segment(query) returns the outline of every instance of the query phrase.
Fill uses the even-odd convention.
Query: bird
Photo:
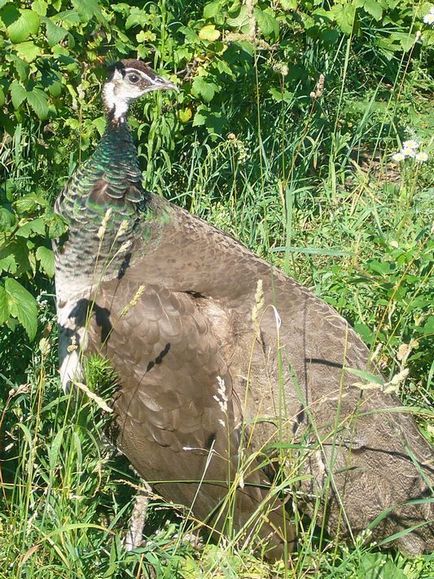
[[[144,61],[125,58],[111,67],[102,94],[107,120],[106,130],[91,156],[76,170],[57,199],[54,210],[68,222],[68,234],[54,244],[61,383],[66,390],[83,378],[83,358],[95,353],[108,360],[118,379],[112,402],[117,444],[140,475],[166,500],[182,506],[210,532],[256,542],[271,559],[286,556],[298,546],[294,510],[314,519],[330,535],[351,543],[361,534],[412,555],[434,549],[433,450],[419,430],[415,419],[384,384],[365,344],[342,316],[304,286],[260,258],[233,237],[143,187],[137,152],[126,121],[130,103],[151,91],[177,91],[176,84],[158,75]]]

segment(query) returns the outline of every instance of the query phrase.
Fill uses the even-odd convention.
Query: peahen
[[[124,60],[115,65],[103,91],[108,127],[94,153],[75,173],[56,202],[56,209],[69,223],[68,237],[56,246],[56,282],[62,382],[65,388],[82,377],[81,355],[96,352],[107,358],[117,373],[119,384],[113,403],[118,431],[117,444],[141,475],[166,499],[185,505],[211,529],[227,532],[228,520],[235,531],[258,526],[257,536],[267,544],[273,557],[294,546],[295,536],[288,499],[276,491],[285,476],[298,481],[292,488],[293,506],[314,517],[332,534],[351,539],[372,524],[372,538],[378,540],[397,534],[393,544],[409,554],[421,553],[434,548],[433,451],[418,430],[414,418],[403,411],[397,398],[380,387],[363,388],[358,370],[373,372],[366,346],[341,316],[301,285],[257,257],[236,240],[184,210],[143,189],[137,155],[126,121],[129,102],[151,91],[176,88],[138,60]]]

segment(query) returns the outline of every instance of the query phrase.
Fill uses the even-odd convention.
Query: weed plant
[[[434,556],[408,557],[369,546],[361,535],[350,545],[339,544],[296,511],[300,533],[299,549],[284,563],[268,564],[243,541],[222,537],[212,540],[197,534],[202,524],[151,494],[143,547],[128,553],[123,544],[135,492],[144,485],[112,444],[110,418],[85,391],[71,396],[60,392],[50,240],[63,234],[65,227],[52,211],[53,200],[78,163],[89,155],[105,127],[98,94],[103,73],[98,60],[136,54],[178,75],[183,88],[176,102],[156,94],[135,107],[130,123],[138,144],[145,188],[161,194],[245,242],[248,247],[306,285],[345,316],[363,337],[388,382],[404,371],[405,380],[395,382],[395,391],[416,417],[424,435],[433,442],[434,362],[433,120],[434,116],[432,67],[434,32],[427,16],[432,8],[430,3],[388,0],[325,2],[294,1],[134,2],[111,5],[108,1],[72,2],[40,0],[33,2],[0,2],[0,121],[4,129],[0,145],[0,460],[0,579],[99,578],[290,577],[427,579],[434,576]],[[115,380],[104,360],[90,359],[86,372],[86,386],[108,401]],[[287,491],[297,475],[294,463],[277,477],[272,493]],[[420,144],[414,155],[395,156],[410,139]]]

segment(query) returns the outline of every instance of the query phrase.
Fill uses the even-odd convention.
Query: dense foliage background
[[[0,417],[0,562],[0,577],[137,577],[153,568],[158,577],[240,576],[251,577],[292,576],[308,573],[344,577],[430,577],[434,571],[428,557],[410,561],[401,556],[375,553],[361,543],[353,547],[306,544],[287,569],[267,566],[249,553],[236,553],[225,545],[194,548],[183,539],[179,521],[162,524],[164,507],[157,502],[149,517],[149,542],[139,553],[126,554],[120,544],[130,510],[130,491],[140,481],[98,436],[104,421],[92,400],[60,396],[56,368],[52,239],[61,235],[66,227],[52,211],[54,199],[75,167],[90,154],[106,126],[99,95],[107,64],[123,57],[141,57],[180,86],[179,95],[154,95],[136,104],[130,122],[139,150],[145,185],[233,234],[257,252],[309,286],[348,318],[371,347],[388,381],[399,375],[394,386],[404,402],[412,406],[426,436],[432,436],[434,321],[433,161],[434,3],[405,0],[249,0],[109,2],[105,0],[41,0],[17,2],[0,0]],[[89,372],[88,383],[107,380],[106,370],[96,360]]]

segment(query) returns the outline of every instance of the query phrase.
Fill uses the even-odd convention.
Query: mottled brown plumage
[[[135,220],[127,250],[121,256],[115,229],[107,232],[115,258],[106,269],[95,268],[98,226],[87,223],[90,250],[78,265],[74,240],[75,223],[70,210],[71,238],[57,254],[57,286],[61,340],[62,374],[65,385],[80,372],[79,359],[66,349],[73,335],[85,353],[96,351],[109,358],[119,377],[119,387],[113,403],[119,432],[118,444],[140,474],[166,498],[192,508],[193,513],[217,530],[225,530],[225,522],[232,511],[235,530],[261,522],[260,536],[267,541],[274,557],[294,546],[294,532],[280,496],[271,496],[267,490],[274,475],[270,461],[280,453],[286,459],[286,476],[298,481],[290,486],[300,509],[313,516],[317,499],[321,504],[318,516],[330,533],[350,539],[366,528],[383,512],[391,510],[372,531],[377,541],[414,525],[414,531],[396,539],[395,545],[408,553],[421,553],[434,547],[434,506],[431,498],[434,473],[432,449],[419,432],[413,418],[402,409],[398,399],[380,388],[364,390],[349,369],[376,371],[370,367],[368,350],[342,317],[306,289],[255,255],[231,237],[157,196],[143,194],[144,206],[132,209]],[[107,195],[91,181],[87,193],[97,205]],[[93,304],[90,321],[85,322],[89,304]],[[226,501],[231,484],[236,491]],[[128,187],[141,188],[135,179]],[[118,200],[109,206],[116,213]],[[286,450],[276,450],[283,441]],[[57,208],[62,213],[62,198]]]

